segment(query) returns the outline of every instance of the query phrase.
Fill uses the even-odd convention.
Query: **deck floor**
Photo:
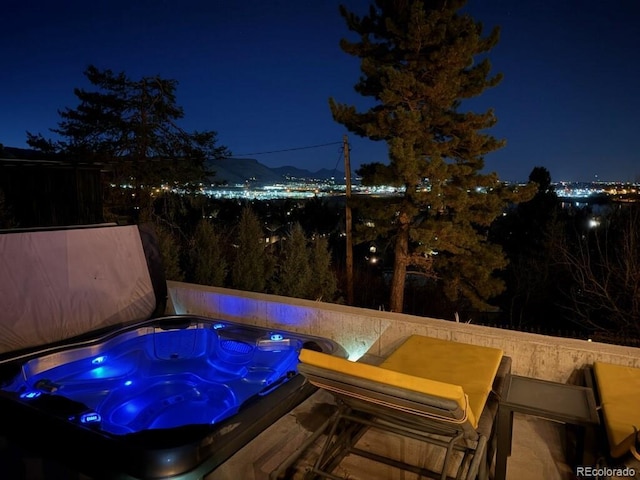
[[[238,478],[249,480],[264,480],[316,430],[335,409],[333,397],[324,391],[319,391],[265,431],[215,471],[207,476],[205,480],[234,480]],[[571,467],[566,463],[564,451],[566,442],[564,425],[518,414],[514,418],[513,445],[507,468],[507,478],[517,480],[566,480],[575,478]],[[442,455],[413,440],[371,430],[359,442],[365,442],[367,448],[392,453],[397,457],[427,466],[439,464]],[[333,473],[348,480],[413,480],[423,477],[354,456],[347,456]],[[320,437],[287,472],[287,479],[303,479],[306,470],[316,457],[324,437]]]
[[[268,480],[271,472],[275,470],[312,435],[335,410],[334,397],[325,391],[318,391],[309,398],[264,431],[214,471],[206,476],[204,480]],[[512,453],[508,460],[507,471],[507,480],[572,480],[578,478],[591,479],[595,477],[577,476],[566,460],[567,438],[565,425],[516,413],[514,419]],[[370,429],[360,440],[366,447],[432,469],[437,469],[442,459],[441,450],[427,446],[417,441]],[[355,456],[347,456],[333,473],[349,480],[416,480],[423,477]],[[300,459],[287,470],[286,478],[292,480],[303,479],[308,468],[316,459],[325,436],[322,436],[305,450]],[[42,480],[42,465],[40,459],[29,459],[26,463],[25,480]],[[611,477],[610,480],[640,480],[640,463],[631,457],[624,462],[636,471],[633,477]],[[83,475],[54,477],[57,478],[72,478],[76,480],[92,480]],[[593,455],[588,466],[596,466],[598,457]],[[0,478],[5,478],[7,472],[0,472]],[[0,449],[5,446],[0,441]]]

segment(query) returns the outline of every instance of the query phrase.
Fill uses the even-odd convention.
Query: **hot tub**
[[[298,354],[302,346],[344,357],[344,349],[330,340],[283,331],[277,331],[195,316],[173,316],[153,319],[86,340],[37,350],[0,361],[0,431],[23,451],[53,459],[76,471],[95,477],[142,478],[199,478],[211,471],[259,433],[315,390],[297,372]]]

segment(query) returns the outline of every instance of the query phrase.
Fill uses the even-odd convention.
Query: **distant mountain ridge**
[[[227,158],[207,162],[207,168],[215,172],[215,174],[210,181],[220,183],[225,182],[230,185],[241,184],[248,182],[261,185],[279,183],[294,180],[329,180],[333,178],[340,182],[345,177],[344,172],[336,170],[323,169],[313,172],[309,170],[292,166],[272,167],[268,167],[254,159],[246,158]]]
[[[213,183],[226,183],[230,185],[241,184],[248,182],[258,185],[265,185],[295,180],[329,180],[334,178],[340,183],[344,178],[344,171],[323,169],[314,172],[293,166],[268,167],[254,159],[246,158],[226,158],[207,162],[206,168],[216,174],[209,179]],[[3,146],[0,150],[0,158],[11,159],[40,160],[49,159],[45,155],[35,150]]]
[[[33,160],[41,160],[50,159],[53,155],[46,155],[36,150],[30,149],[19,148],[6,146],[0,144],[0,158],[10,159]]]

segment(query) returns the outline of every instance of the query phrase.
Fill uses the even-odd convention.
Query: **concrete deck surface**
[[[315,431],[334,410],[335,404],[332,396],[324,391],[318,391],[292,411],[266,430],[216,470],[207,476],[205,480],[264,480]],[[572,469],[565,461],[565,425],[515,413],[514,422],[512,454],[509,458],[507,468],[507,479],[520,480],[566,480],[576,478]],[[350,480],[412,480],[424,477],[349,455],[333,473]],[[427,466],[438,460],[416,441],[391,435],[370,431],[360,440],[367,443],[367,447],[389,451],[414,463],[421,463]],[[308,466],[312,464],[320,448],[322,437],[316,441],[287,473],[287,479],[302,479]]]
[[[336,409],[332,394],[319,390],[298,406],[264,431],[214,471],[206,476],[204,480],[268,480],[271,472],[275,470],[312,435]],[[603,480],[640,480],[640,463],[632,457],[626,459],[624,464],[634,469],[634,475],[625,477],[594,477],[580,476],[567,462],[567,434],[565,425],[517,413],[514,416],[512,452],[507,465],[507,480],[570,480],[574,479]],[[364,448],[380,451],[406,461],[433,469],[438,469],[442,455],[417,441],[370,429],[359,441],[365,443]],[[349,480],[414,480],[426,478],[355,456],[347,456],[333,473]],[[303,479],[308,468],[318,455],[324,435],[312,444],[282,478],[289,480]],[[42,465],[38,459],[32,459],[26,463],[26,480],[42,480]],[[586,461],[586,466],[597,467],[599,459],[596,454]],[[83,475],[72,476],[76,480],[91,480]],[[0,472],[0,479],[6,478],[6,472]],[[493,467],[489,478],[493,479]]]

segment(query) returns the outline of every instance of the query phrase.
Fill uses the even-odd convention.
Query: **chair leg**
[[[355,411],[349,405],[341,404],[336,412],[317,430],[289,457],[272,472],[269,479],[276,480],[297,460],[307,448],[326,432],[326,438],[322,444],[321,450],[313,465],[308,468],[305,479],[320,477],[333,480],[344,480],[332,473],[348,454],[352,454],[431,478],[438,478],[442,480],[478,480],[488,480],[489,474],[487,463],[487,438],[481,434],[473,445],[462,446],[464,434],[459,432],[446,440],[430,441],[425,439],[425,434],[414,429],[376,421]],[[444,461],[442,471],[437,472],[362,450],[355,446],[369,428],[380,429],[437,445],[445,449]],[[453,462],[455,451],[464,454],[454,478],[447,475]]]
[[[447,446],[446,451],[443,467],[441,475],[440,480],[447,480],[447,472],[450,461],[454,451],[454,447],[462,438],[462,433],[460,433],[454,437],[452,437]]]
[[[276,480],[292,465],[299,459],[310,446],[312,444],[326,431],[329,426],[333,424],[338,416],[340,411],[337,411],[333,414],[310,436],[287,458],[274,470],[269,474],[269,480]]]
[[[327,478],[336,479],[341,478],[335,476],[330,473],[339,465],[343,458],[351,452],[352,448],[368,428],[365,424],[351,421],[351,409],[347,407],[340,407],[337,417],[333,423],[320,453],[312,469],[313,473]],[[344,431],[338,432],[339,427],[344,428]]]
[[[473,459],[469,467],[468,476],[467,475],[468,480],[475,480],[477,477],[481,480],[488,480],[487,451],[487,440],[485,436],[479,435],[478,442],[473,457]]]

